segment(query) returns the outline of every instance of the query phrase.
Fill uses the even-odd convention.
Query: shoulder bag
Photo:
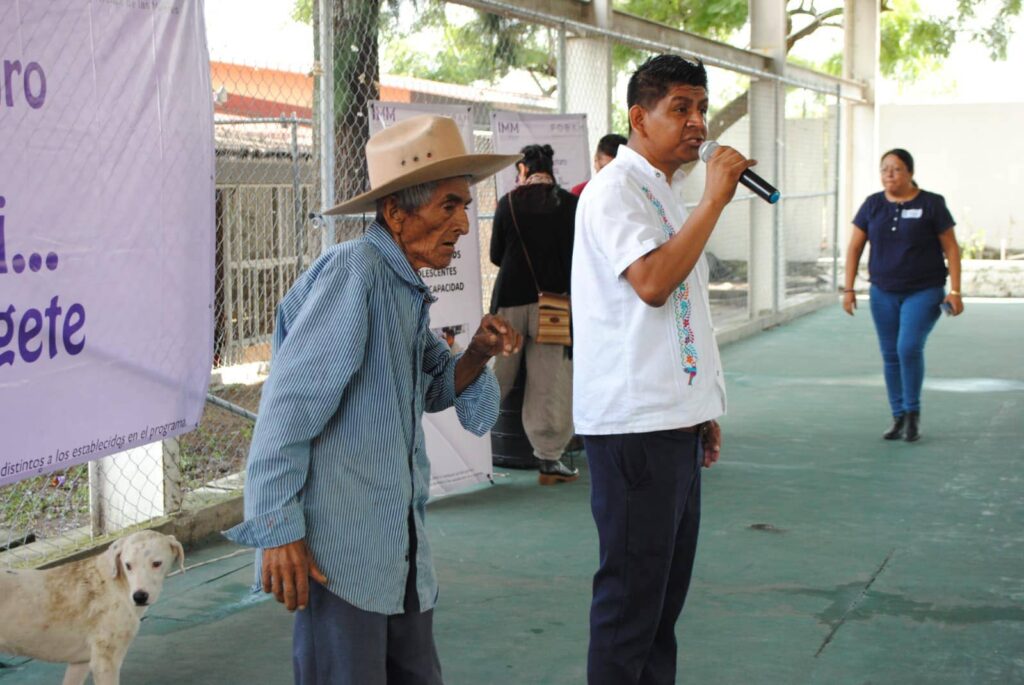
[[[572,346],[571,327],[571,311],[569,295],[549,292],[540,289],[532,263],[518,225],[513,204],[512,193],[508,196],[510,210],[514,226],[522,248],[532,278],[538,293],[538,304],[539,318],[537,335],[533,339],[539,344],[554,344],[568,346]]]

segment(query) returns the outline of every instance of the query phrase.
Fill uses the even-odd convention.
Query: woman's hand
[[[857,307],[856,300],[856,293],[851,290],[848,290],[843,293],[842,307],[849,315],[853,316]]]
[[[964,310],[964,306],[961,295],[958,293],[950,293],[944,298],[943,302],[949,304],[950,308],[950,314],[953,316],[959,316]]]

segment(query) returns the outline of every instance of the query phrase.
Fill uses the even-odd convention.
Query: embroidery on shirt
[[[690,319],[691,308],[687,281],[685,280],[672,292],[673,308],[675,317],[677,333],[683,365],[684,372],[689,376],[689,385],[691,385],[698,371],[697,364],[698,355]],[[662,228],[668,239],[674,235],[674,229],[668,218],[663,205],[645,184],[642,189],[647,198],[658,212],[662,222]]]

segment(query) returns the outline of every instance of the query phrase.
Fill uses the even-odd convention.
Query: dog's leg
[[[89,663],[79,663],[75,664],[68,664],[63,681],[63,685],[84,685],[89,673],[90,669]]]
[[[90,663],[94,685],[119,685],[120,680],[119,676],[121,661],[124,655],[122,654],[120,658],[106,659],[98,659],[94,658]]]

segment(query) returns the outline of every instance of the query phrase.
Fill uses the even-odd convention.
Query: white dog
[[[64,685],[83,685],[91,669],[95,685],[117,685],[123,659],[138,630],[141,617],[158,598],[166,575],[176,560],[184,572],[184,549],[174,537],[151,531],[142,531],[117,540],[103,554],[46,570],[0,570],[0,652],[69,664],[63,681]]]

